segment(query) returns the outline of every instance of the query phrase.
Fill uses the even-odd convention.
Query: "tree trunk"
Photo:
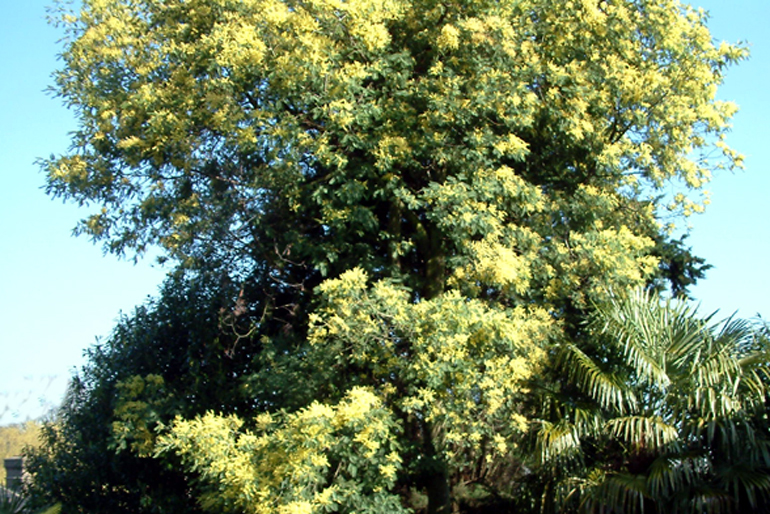
[[[424,432],[423,434],[424,456],[426,460],[424,481],[428,498],[428,514],[450,514],[452,510],[451,507],[451,496],[450,492],[448,468],[442,457],[437,454],[433,441],[433,436],[430,424],[426,422],[423,427]]]
[[[428,497],[428,514],[451,514],[451,500],[449,484],[449,479],[446,466],[441,463],[443,470],[437,470],[429,475],[426,479],[426,490]]]

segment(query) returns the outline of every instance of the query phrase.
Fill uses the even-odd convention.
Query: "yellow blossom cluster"
[[[315,402],[306,408],[290,414],[264,414],[257,417],[255,430],[243,430],[244,422],[233,416],[221,416],[210,413],[192,420],[176,419],[169,431],[158,440],[157,453],[173,451],[182,457],[183,461],[198,471],[208,485],[200,500],[207,508],[224,512],[247,512],[255,514],[282,513],[320,514],[331,509],[364,508],[366,503],[392,505],[394,512],[400,512],[398,502],[389,492],[396,479],[401,462],[396,441],[399,429],[380,399],[370,390],[354,386],[336,406]]]

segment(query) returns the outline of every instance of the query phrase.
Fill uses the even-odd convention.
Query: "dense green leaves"
[[[686,303],[662,300],[637,290],[633,295],[614,298],[595,315],[591,328],[596,336],[591,347],[580,350],[573,345],[564,346],[561,366],[581,393],[594,402],[588,414],[581,414],[566,402],[560,402],[564,414],[559,424],[543,419],[538,436],[542,462],[547,465],[559,462],[571,470],[555,479],[564,495],[589,512],[741,512],[760,509],[770,491],[770,440],[767,435],[766,406],[769,339],[763,328],[730,318],[718,324],[700,319]],[[617,448],[611,453],[601,448]]]
[[[192,416],[210,409],[228,412],[248,409],[253,400],[242,396],[237,377],[244,374],[250,360],[242,354],[228,356],[227,352],[236,342],[232,331],[220,329],[221,308],[227,304],[233,292],[205,275],[192,280],[177,276],[168,279],[158,300],[138,308],[132,316],[123,318],[107,341],[88,350],[89,362],[73,379],[58,418],[43,429],[43,447],[30,453],[24,463],[35,479],[31,489],[40,504],[62,502],[65,512],[194,512],[199,509],[189,495],[190,479],[176,471],[177,462],[160,462],[150,457],[158,423],[168,422],[177,414]]]

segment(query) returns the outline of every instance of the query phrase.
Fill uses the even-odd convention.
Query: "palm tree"
[[[763,501],[770,493],[770,438],[766,407],[770,349],[766,328],[731,318],[718,323],[697,317],[695,310],[684,302],[660,299],[656,294],[637,290],[626,296],[617,296],[599,309],[586,328],[591,343],[580,347],[574,344],[564,344],[556,357],[556,369],[564,378],[560,387],[544,388],[542,414],[536,436],[541,473],[541,511],[710,513],[765,512]]]

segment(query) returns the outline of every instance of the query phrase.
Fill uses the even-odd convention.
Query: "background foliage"
[[[38,447],[41,443],[41,423],[32,420],[21,424],[13,424],[0,426],[0,462],[7,458],[21,456],[25,447]],[[4,465],[0,469],[0,485],[5,486],[6,482],[6,471]]]

